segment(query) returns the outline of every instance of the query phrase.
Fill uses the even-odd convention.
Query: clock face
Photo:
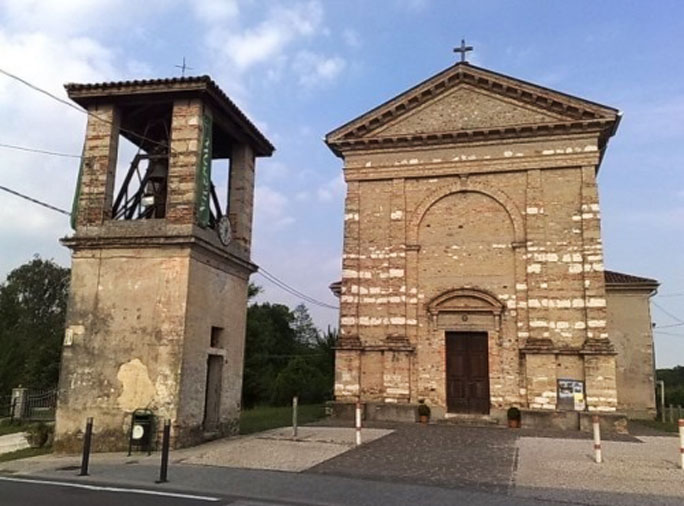
[[[218,222],[217,227],[217,232],[220,240],[223,245],[226,246],[230,243],[232,237],[232,231],[230,222],[227,216],[222,216]]]

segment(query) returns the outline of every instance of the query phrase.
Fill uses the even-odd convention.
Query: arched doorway
[[[490,347],[498,345],[503,307],[496,297],[484,291],[473,289],[459,289],[444,293],[430,302],[428,309],[435,331],[444,335],[444,360],[446,404],[447,413],[476,414],[489,414],[490,406]]]

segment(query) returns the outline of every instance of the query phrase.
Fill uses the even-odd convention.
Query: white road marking
[[[158,496],[187,499],[211,502],[217,502],[221,500],[220,498],[188,494],[177,493],[143,489],[126,488],[114,487],[91,485],[57,481],[32,479],[26,479],[10,477],[4,477],[0,476],[0,481],[4,481],[35,484],[48,485],[77,488],[96,491],[119,493],[129,493],[133,494]]]

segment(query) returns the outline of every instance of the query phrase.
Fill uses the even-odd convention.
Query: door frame
[[[449,329],[443,331],[444,341],[444,366],[445,402],[446,414],[451,415],[466,415],[470,414],[477,415],[489,415],[491,410],[491,387],[490,364],[490,334],[487,330],[455,329]],[[476,335],[483,339],[486,345],[487,352],[486,365],[486,394],[487,402],[485,411],[476,413],[470,410],[464,412],[458,411],[449,411],[449,370],[448,366],[449,360],[449,341],[448,334],[460,334],[472,336]]]
[[[210,354],[207,355],[206,368],[205,391],[204,412],[203,414],[202,427],[205,432],[212,432],[217,431],[221,422],[221,410],[225,361],[223,356],[219,354]],[[212,370],[212,361],[219,372],[214,371],[218,384],[218,390],[215,394],[211,392],[212,387],[217,385],[210,385]],[[210,396],[214,402],[210,404]],[[214,412],[210,414],[210,408]],[[215,420],[211,419],[215,416]]]

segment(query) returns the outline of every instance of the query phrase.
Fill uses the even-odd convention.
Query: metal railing
[[[16,405],[16,399],[9,395],[7,396],[0,396],[0,420],[7,418],[12,421],[14,417]]]
[[[22,419],[33,421],[54,421],[57,401],[57,389],[51,389],[49,390],[35,390],[29,391],[22,416]]]

